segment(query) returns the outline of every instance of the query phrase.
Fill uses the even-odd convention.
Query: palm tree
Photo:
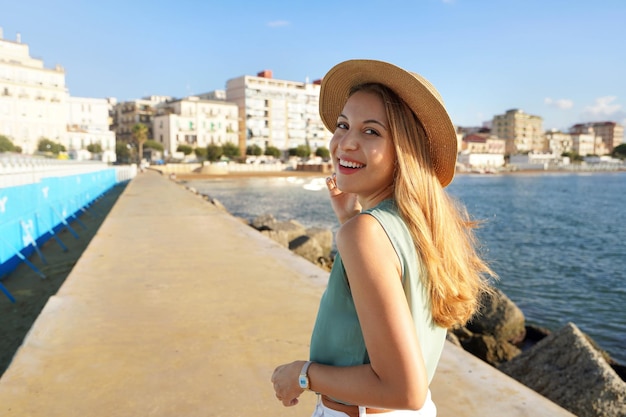
[[[138,153],[138,163],[140,166],[143,153],[143,145],[148,139],[148,128],[144,124],[138,123],[132,127],[132,136],[137,145]]]

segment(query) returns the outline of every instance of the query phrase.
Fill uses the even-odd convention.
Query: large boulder
[[[274,230],[278,222],[272,214],[264,214],[256,217],[250,222],[251,226],[258,230]]]
[[[267,230],[260,230],[260,233],[266,236],[275,241],[285,248],[289,248],[289,242],[288,235],[286,232],[266,229]]]
[[[521,351],[517,346],[505,341],[500,341],[491,335],[483,334],[471,334],[469,337],[459,338],[461,344],[464,349],[477,357],[494,366],[512,359],[521,353]]]
[[[320,259],[324,259],[324,254],[321,246],[316,240],[309,236],[305,235],[301,235],[294,239],[289,242],[289,249],[295,253],[315,264],[320,264]]]
[[[306,227],[300,223],[294,220],[285,221],[277,222],[272,229],[278,231],[282,231],[286,233],[290,242],[298,237],[306,234]]]
[[[525,326],[525,318],[523,313],[503,292],[495,288],[493,294],[486,294],[480,300],[481,306],[476,316],[466,325],[469,330],[474,333],[487,334],[492,336],[499,342],[506,342],[514,344],[518,344],[524,340],[526,331]]]
[[[322,248],[323,256],[329,259],[333,248],[333,234],[331,230],[317,227],[307,228],[305,234],[311,238],[317,241],[321,248]]]
[[[580,417],[604,416],[609,417],[626,417],[626,384],[609,365],[587,336],[580,331],[573,323],[568,323],[564,328],[544,338],[530,349],[522,353],[510,361],[500,365],[499,369],[520,382]]]

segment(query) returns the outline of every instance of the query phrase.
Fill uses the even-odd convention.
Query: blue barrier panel
[[[40,245],[52,237],[54,233],[64,226],[71,230],[69,223],[74,219],[78,221],[78,216],[99,197],[117,184],[117,174],[114,167],[102,170],[69,176],[43,178],[39,183],[4,188],[0,188],[0,278],[17,267],[20,261],[24,261],[36,248],[36,244]]]

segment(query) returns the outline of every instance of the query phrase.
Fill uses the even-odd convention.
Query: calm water
[[[500,278],[498,285],[523,311],[529,323],[555,330],[572,321],[622,364],[626,364],[626,173],[580,174],[485,176],[459,175],[448,188],[449,193],[464,202],[473,218],[485,220],[478,234],[483,244],[483,252]],[[190,185],[202,193],[218,199],[234,215],[250,219],[257,215],[270,213],[280,220],[295,219],[305,225],[336,229],[337,223],[329,204],[325,188],[315,191],[312,186],[324,184],[315,180],[298,178],[254,178],[201,181],[193,181]]]

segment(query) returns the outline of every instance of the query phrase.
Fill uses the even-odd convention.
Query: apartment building
[[[548,148],[551,152],[557,155],[561,155],[564,153],[573,151],[573,147],[572,138],[571,134],[563,132],[556,130],[545,131],[545,136]]]
[[[94,158],[108,162],[115,162],[116,158],[115,148],[116,140],[114,132],[109,130],[109,114],[110,102],[106,99],[90,98],[68,97],[68,103],[66,148],[72,159],[90,159]],[[94,155],[90,152],[86,150],[89,145],[99,145],[102,150],[101,154]]]
[[[114,131],[118,142],[129,144],[133,143],[132,130],[134,125],[140,123],[145,125],[148,129],[148,138],[153,139],[154,135],[152,130],[153,124],[153,117],[155,113],[155,108],[158,104],[163,103],[171,99],[169,96],[149,96],[149,97],[121,102],[114,105],[112,111],[112,118],[113,122],[110,128]]]
[[[227,100],[237,104],[239,111],[239,145],[242,150],[251,145],[256,145],[264,149],[268,146],[274,146],[284,151],[303,145],[309,145],[312,152],[319,147],[327,147],[332,134],[325,129],[319,114],[319,100],[320,84],[318,80],[314,83],[279,80],[273,78],[271,71],[265,70],[254,76],[247,75],[228,80],[226,86],[226,94]]]
[[[548,150],[542,126],[543,120],[540,116],[530,115],[519,109],[512,109],[505,112],[505,114],[493,116],[492,125],[492,133],[498,137],[505,140],[505,152],[510,155],[532,151],[539,152],[544,152]]]
[[[177,149],[179,145],[188,145],[194,148],[205,148],[210,144],[223,145],[229,142],[237,144],[239,139],[238,108],[236,104],[220,100],[214,100],[202,99],[196,96],[192,96],[187,98],[163,102],[156,107],[156,113],[153,117],[152,126],[155,140],[163,145],[166,156],[172,155]],[[208,97],[217,97],[215,95],[208,93],[201,96]]]
[[[575,134],[589,134],[600,140],[595,140],[594,151],[590,154],[601,155],[606,155],[611,153],[613,149],[624,141],[624,127],[617,123],[609,121],[602,122],[596,122],[584,123],[573,125],[570,129],[570,133]]]
[[[474,133],[465,136],[462,140],[461,151],[466,151],[472,153],[495,154],[505,154],[505,140],[489,133]]]
[[[65,70],[58,65],[53,68],[45,68],[43,61],[30,57],[29,46],[22,43],[19,33],[14,41],[4,40],[0,28],[0,135],[6,136],[17,146],[21,147],[24,154],[36,153],[39,140],[45,138],[62,144],[67,147],[66,136],[67,105],[69,94],[65,84]]]

